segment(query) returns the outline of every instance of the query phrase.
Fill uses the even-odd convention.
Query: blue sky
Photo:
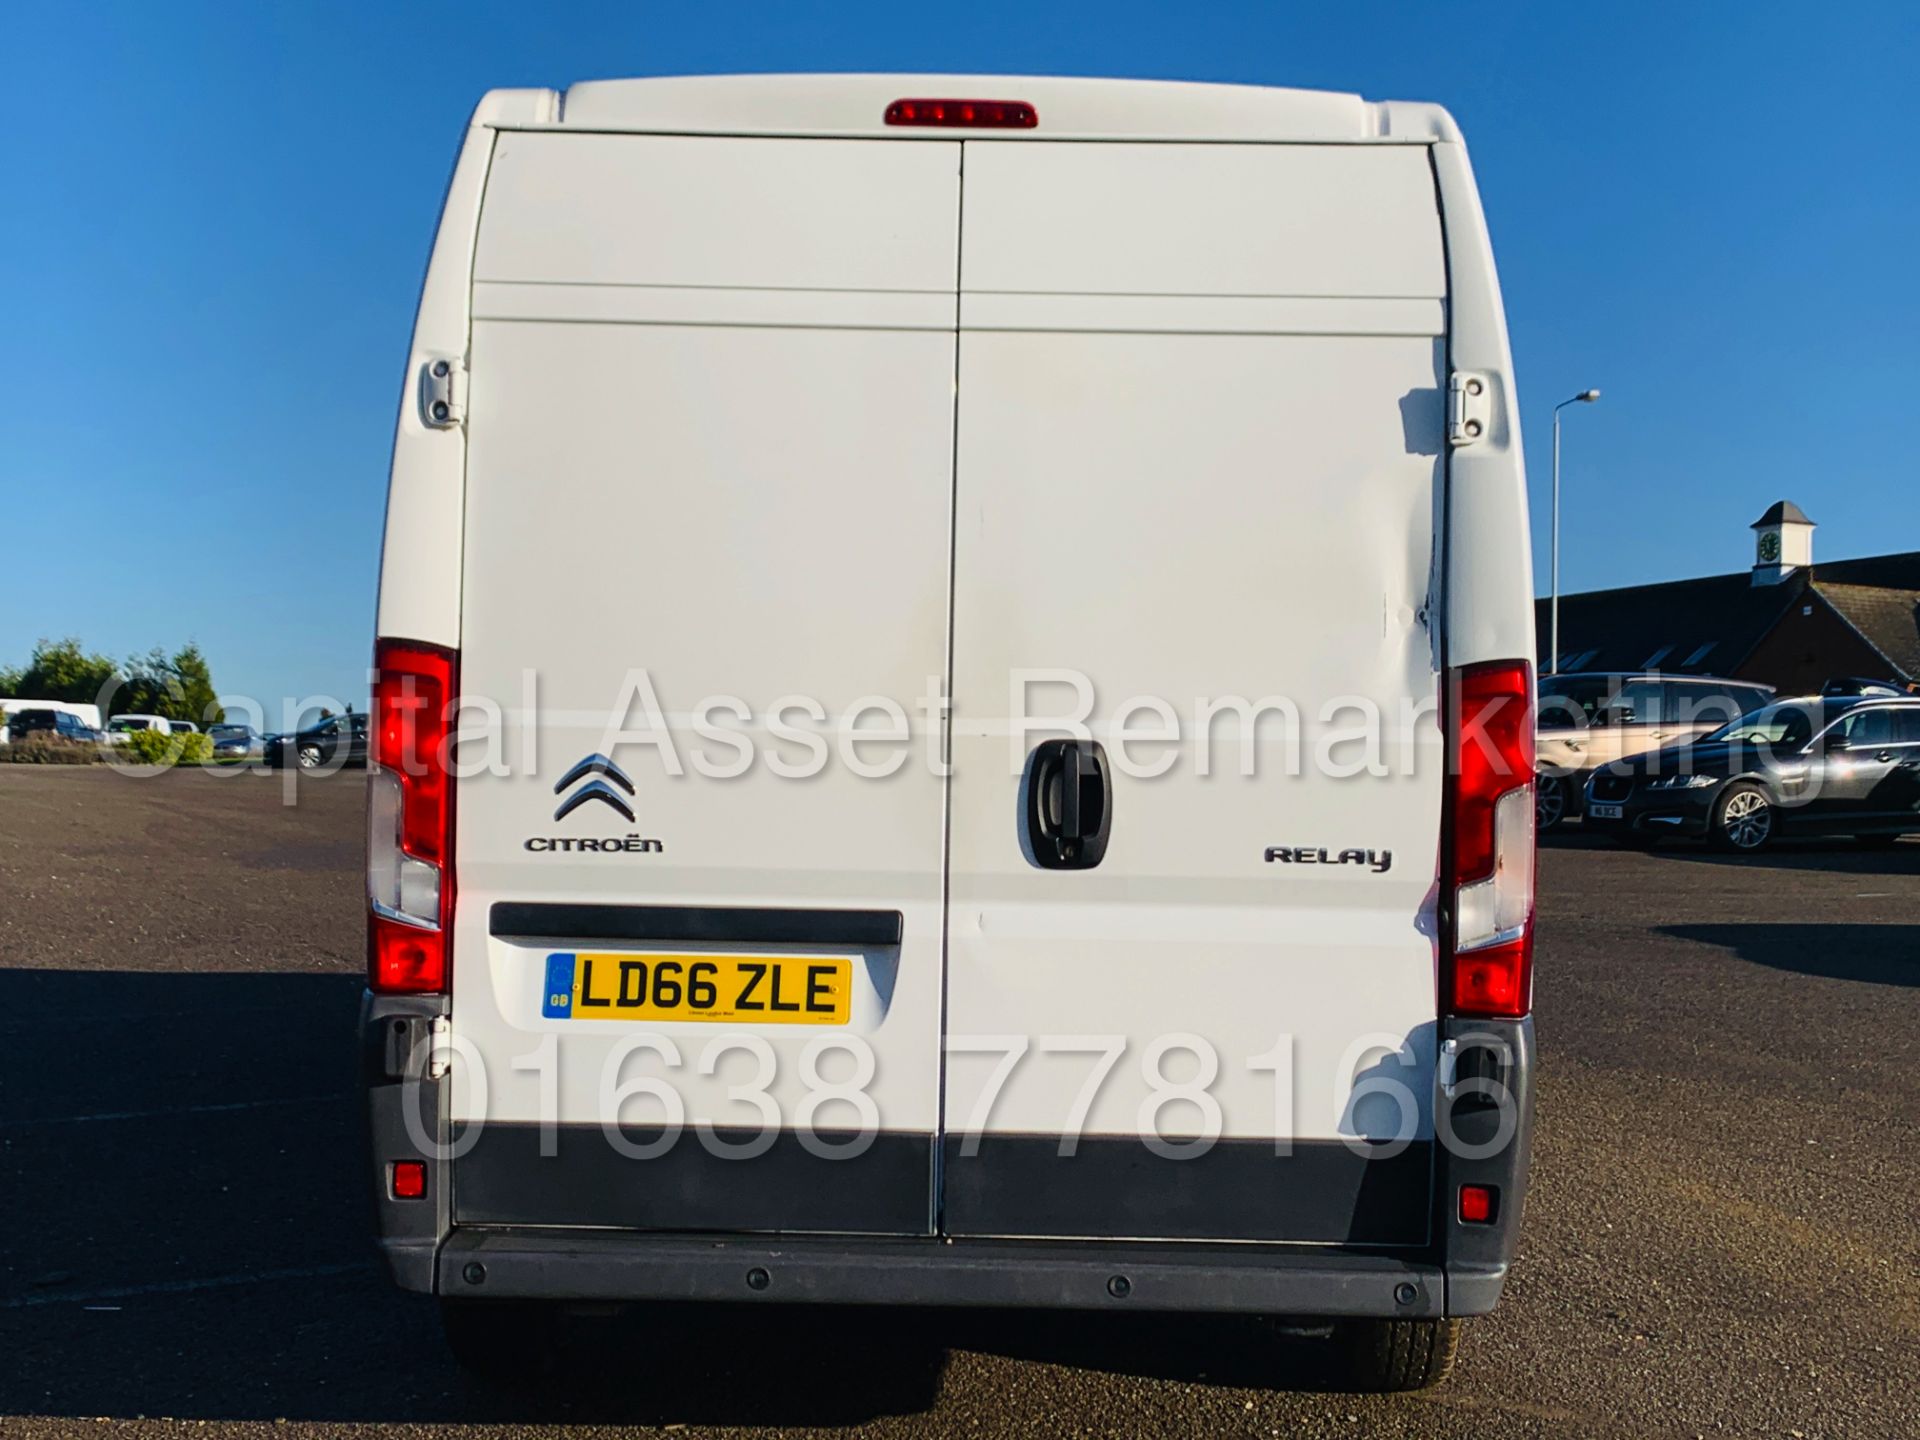
[[[1920,548],[1920,479],[1912,441],[1920,382],[1920,175],[1910,121],[1913,78],[1920,70],[1920,7],[1911,4],[1361,5],[1069,3],[658,5],[96,4],[11,4],[0,13],[0,79],[11,116],[0,154],[0,511],[0,663],[23,661],[36,636],[74,634],[114,655],[198,639],[225,691],[364,696],[387,459],[416,292],[450,162],[471,105],[484,89],[623,75],[766,70],[932,70],[1106,74],[1296,85],[1446,103],[1472,146],[1503,275],[1529,437],[1537,537],[1544,541],[1551,404],[1589,385],[1606,397],[1567,414],[1563,562],[1566,590],[1744,568],[1750,522],[1774,498],[1793,497],[1820,523],[1816,554],[1829,558]]]

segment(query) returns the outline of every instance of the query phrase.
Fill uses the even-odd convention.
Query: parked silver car
[[[1601,766],[1697,738],[1768,703],[1775,695],[1770,686],[1715,677],[1612,672],[1544,674],[1538,682],[1536,821],[1542,833],[1582,813],[1582,794],[1587,777]]]

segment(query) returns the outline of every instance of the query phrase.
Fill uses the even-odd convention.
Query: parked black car
[[[69,712],[42,708],[24,708],[7,716],[6,725],[9,741],[16,743],[33,737],[52,738],[83,743],[98,743],[104,738],[102,732]]]
[[[1878,843],[1920,831],[1920,698],[1830,697],[1781,701],[1745,716],[1695,742],[1634,757],[1596,771],[1586,787],[1586,822],[1596,832],[1645,843],[1665,835],[1703,836],[1721,849],[1756,852],[1784,834],[1840,834]]]
[[[366,765],[368,753],[368,716],[363,712],[327,718],[296,733],[266,736],[264,757],[269,767],[280,769],[292,764],[303,770],[330,769]]]

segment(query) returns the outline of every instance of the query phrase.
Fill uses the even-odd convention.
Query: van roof
[[[1460,138],[1453,120],[1442,107],[1428,103],[1366,100],[1353,94],[1249,85],[1062,77],[884,74],[769,74],[618,79],[576,83],[564,92],[522,89],[490,91],[477,109],[473,123],[507,129],[559,128],[589,131],[940,138],[1136,139],[1342,143],[1423,143]],[[881,123],[887,104],[901,98],[956,98],[1025,101],[1036,108],[1040,124],[1033,130],[900,129]]]

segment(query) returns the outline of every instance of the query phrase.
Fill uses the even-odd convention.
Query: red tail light
[[[1454,672],[1450,720],[1449,893],[1453,912],[1445,990],[1453,1014],[1516,1018],[1530,1011],[1534,910],[1534,708],[1531,666],[1512,660],[1471,666]]]
[[[884,112],[884,124],[891,126],[911,126],[1032,129],[1037,127],[1037,111],[1027,102],[956,99],[928,99],[910,98],[893,101]]]
[[[369,785],[369,984],[382,993],[424,993],[444,990],[447,981],[446,946],[452,918],[453,801],[447,740],[456,687],[456,658],[452,651],[413,642],[383,640],[376,644]]]

